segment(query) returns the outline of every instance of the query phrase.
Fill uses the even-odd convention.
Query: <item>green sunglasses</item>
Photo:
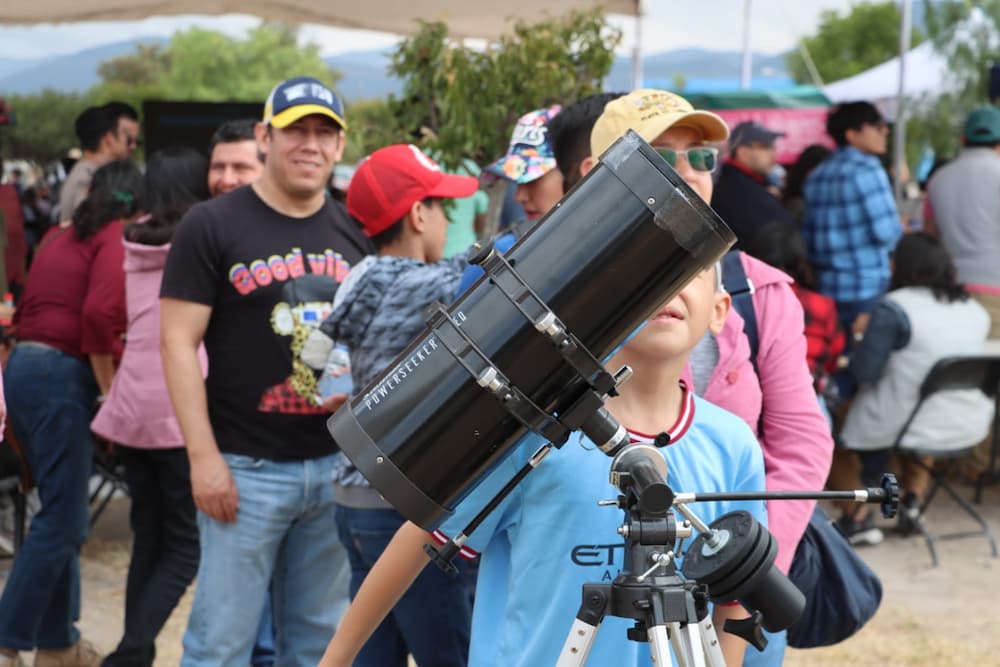
[[[667,148],[655,148],[656,152],[672,167],[676,167],[678,156],[684,156],[694,171],[709,172],[713,171],[717,163],[719,150],[714,147],[702,146],[698,146],[683,150],[679,150]]]

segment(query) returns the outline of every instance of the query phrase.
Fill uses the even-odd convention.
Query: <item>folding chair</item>
[[[99,480],[90,497],[91,517],[90,522],[92,527],[97,521],[113,497],[119,494],[128,495],[128,488],[125,478],[125,471],[115,452],[113,443],[95,436],[93,452],[93,473],[97,475]]]
[[[921,385],[918,400],[895,440],[894,449],[898,453],[932,457],[946,462],[944,466],[927,466],[917,460],[918,465],[928,470],[932,481],[930,489],[920,504],[914,524],[925,539],[931,556],[933,567],[939,565],[935,546],[937,541],[982,536],[990,542],[993,558],[998,556],[996,540],[991,528],[970,503],[960,496],[947,480],[959,460],[971,453],[976,444],[960,449],[935,448],[935,442],[919,447],[903,447],[902,442],[908,430],[925,401],[937,392],[968,389],[979,389],[990,398],[996,398],[1000,381],[1000,356],[962,356],[941,359],[931,369]],[[964,531],[933,535],[928,531],[923,516],[940,489],[945,490],[969,516],[979,524],[980,529],[975,531]]]
[[[6,472],[0,479],[0,494],[6,495],[11,499],[14,509],[14,557],[24,542],[27,520],[27,494],[33,489],[33,482],[24,452],[24,450],[8,422],[3,443],[10,450],[8,458],[10,465],[5,465]]]
[[[997,468],[997,460],[1000,455],[1000,388],[995,392],[994,401],[994,418],[991,429],[991,441],[988,468],[985,471],[981,472],[976,481],[976,486],[974,499],[977,504],[981,504],[983,491],[984,486],[988,483],[995,483],[999,478]]]

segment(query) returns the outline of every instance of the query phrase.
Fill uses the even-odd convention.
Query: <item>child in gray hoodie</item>
[[[363,391],[424,328],[423,310],[436,301],[450,302],[468,262],[465,254],[442,260],[448,222],[442,199],[471,196],[479,186],[475,178],[445,174],[431,158],[412,145],[398,144],[375,151],[359,165],[347,192],[347,207],[379,250],[354,267],[337,292],[333,311],[308,341],[302,358],[315,368],[322,368],[335,342],[348,347],[354,392]],[[465,666],[467,659],[471,608],[463,577],[450,577],[433,568],[427,568],[367,643],[354,665],[362,667],[406,667],[408,653],[420,664]],[[352,571],[351,592],[352,598],[372,566],[404,520],[345,458],[334,480],[338,529],[350,557]]]

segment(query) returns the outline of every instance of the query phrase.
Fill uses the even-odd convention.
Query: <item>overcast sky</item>
[[[218,30],[238,36],[260,21],[256,18],[240,15],[228,15],[220,17],[190,16],[161,17],[129,22],[95,22],[25,26],[0,26],[0,58],[32,58],[73,53],[82,49],[142,36],[171,36],[176,30],[196,26]],[[714,50],[741,50],[744,0],[645,0],[646,15],[642,23],[643,52],[649,54],[681,48],[698,47]],[[792,48],[799,37],[813,33],[822,10],[833,9],[843,12],[851,6],[852,0],[752,0],[752,49],[757,52],[776,53]],[[308,25],[302,32],[303,39],[319,45],[323,55],[390,47],[399,39],[395,35]],[[634,43],[635,19],[620,16],[611,18],[625,32],[621,51],[630,52]]]

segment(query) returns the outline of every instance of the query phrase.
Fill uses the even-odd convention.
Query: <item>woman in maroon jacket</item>
[[[110,389],[116,361],[121,356],[125,326],[125,306],[122,233],[124,223],[136,216],[140,208],[141,174],[131,162],[111,162],[95,172],[89,196],[74,214],[71,225],[50,232],[38,247],[14,321],[17,341],[5,371],[10,427],[20,436],[41,500],[41,510],[34,516],[29,534],[14,563],[0,599],[0,667],[23,665],[17,652],[37,650],[35,665],[99,665],[100,657],[88,642],[81,640],[74,623],[79,614],[79,552],[88,528],[88,483],[91,468],[92,442],[89,426],[96,402]]]

